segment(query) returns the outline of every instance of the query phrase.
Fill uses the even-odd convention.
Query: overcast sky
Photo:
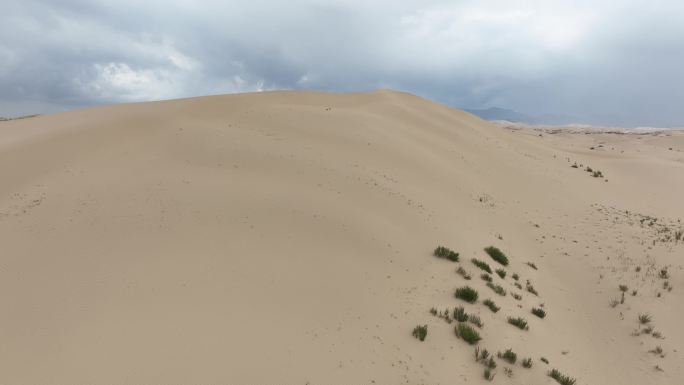
[[[684,126],[684,2],[676,0],[594,0],[590,1],[524,0],[261,0],[239,1],[197,0],[51,0],[2,0],[0,31],[0,115],[45,113],[99,104],[163,99],[211,94],[278,89],[311,89],[333,91],[360,91],[384,88],[404,90],[457,107],[472,108],[503,107],[534,115],[549,114],[570,116],[578,121],[618,125]]]

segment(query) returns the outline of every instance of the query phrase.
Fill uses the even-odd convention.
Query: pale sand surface
[[[576,378],[578,384],[676,384],[684,382],[684,270],[684,243],[665,240],[684,225],[684,133],[676,130],[638,135],[527,127],[505,128],[412,95],[381,91],[361,94],[278,92],[208,97],[172,101],[102,107],[0,123],[0,384],[485,384],[482,366],[473,360],[473,348],[455,336],[452,325],[430,315],[429,309],[462,306],[484,320],[480,346],[494,352],[508,348],[535,361],[531,370],[516,364],[509,379],[500,360],[493,384],[556,384],[546,373],[552,367]],[[496,265],[481,249],[491,244],[500,247],[511,259],[506,279],[493,278],[510,293],[501,298],[484,285],[470,259],[476,257]],[[648,312],[665,339],[631,335],[637,327],[637,314]],[[453,297],[454,289],[467,283],[481,292],[479,302],[471,306]],[[461,263],[434,258],[431,251],[440,243],[461,253]],[[516,272],[535,286],[540,297],[515,288],[510,275]],[[531,328],[523,332],[506,323],[507,316],[525,316]],[[429,334],[423,343],[410,336],[415,324],[428,324]],[[619,283],[630,286],[624,303],[612,309],[608,301],[620,297]],[[607,182],[570,165],[574,162],[601,170]],[[657,271],[668,266],[672,291],[665,290]],[[530,315],[530,308],[543,303],[549,314],[543,320]],[[480,303],[487,297],[503,308],[494,315]],[[471,282],[454,273],[459,264],[473,275]],[[660,344],[664,357],[647,352]]]

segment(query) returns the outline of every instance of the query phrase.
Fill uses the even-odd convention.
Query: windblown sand
[[[532,357],[532,369],[499,361],[494,384],[556,384],[547,374],[552,367],[577,379],[577,384],[679,384],[684,377],[684,270],[684,242],[675,240],[684,214],[684,133],[675,130],[632,134],[497,126],[460,111],[407,94],[383,91],[361,94],[278,92],[208,97],[141,104],[109,106],[0,123],[0,384],[485,384],[482,365],[474,361],[474,348],[455,336],[454,325],[431,315],[429,310],[463,306],[484,320],[479,346],[495,353],[511,347],[521,358]],[[482,250],[491,244],[501,248],[510,258],[506,279],[493,278],[510,293],[502,298],[488,288],[470,259],[477,258],[499,268]],[[454,289],[467,284],[480,291],[480,301],[472,305],[454,298]],[[660,339],[647,334],[634,335],[639,313],[649,313]],[[431,256],[439,244],[461,253],[459,264]],[[512,273],[534,285],[540,296],[513,287]],[[527,318],[530,330],[524,332],[506,323],[507,316]],[[422,343],[410,334],[417,324],[428,324],[428,337]],[[628,285],[624,303],[609,307],[610,300],[620,298],[619,284]],[[543,304],[548,314],[543,320],[531,315],[529,309]],[[502,307],[496,315],[481,304],[489,297]],[[460,265],[474,276],[468,282],[455,272]],[[603,178],[594,178],[584,168],[602,171]],[[512,378],[505,375],[504,367],[513,368]],[[659,345],[663,354],[648,353]],[[669,278],[658,277],[665,268]]]

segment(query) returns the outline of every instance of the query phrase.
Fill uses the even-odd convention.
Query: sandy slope
[[[673,384],[684,379],[682,317],[684,243],[665,240],[684,219],[684,135],[680,132],[643,135],[591,134],[501,128],[461,112],[406,94],[384,91],[364,94],[332,94],[281,92],[222,96],[98,108],[0,123],[0,384],[433,384],[486,383],[469,345],[455,337],[452,325],[429,314],[429,308],[461,306],[452,291],[467,282],[454,272],[459,264],[474,275],[468,283],[503,307],[494,315],[480,303],[464,307],[484,319],[480,346],[496,351],[511,347],[522,357],[535,358],[532,370],[515,365],[511,379],[504,374],[501,360],[493,384],[552,384],[546,372],[553,367],[577,378],[579,384]],[[489,259],[481,249],[493,243],[511,257],[506,280],[494,277],[510,294],[501,298],[485,286],[470,258]],[[641,312],[648,312],[665,339],[632,335]],[[460,264],[435,258],[430,252],[440,243],[461,252]],[[516,272],[535,286],[540,297],[515,289],[509,275]],[[508,315],[527,317],[531,330],[521,332],[505,322]],[[429,325],[429,335],[422,344],[410,334],[417,323]],[[618,283],[630,286],[625,303],[611,309],[609,299],[619,298]],[[570,165],[574,162],[603,171],[607,182]],[[658,271],[667,265],[672,291],[663,290]],[[542,321],[528,312],[543,302],[549,314]],[[664,359],[648,352],[658,344],[665,350]],[[642,223],[640,214],[659,218],[655,224]],[[521,292],[522,301],[512,299],[510,292]]]

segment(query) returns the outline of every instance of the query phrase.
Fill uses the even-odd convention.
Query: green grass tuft
[[[487,299],[482,303],[486,306],[494,313],[498,312],[500,309],[491,299]]]
[[[512,351],[512,349],[508,349],[503,353],[499,352],[497,355],[499,358],[504,360],[510,363],[511,364],[515,364],[515,363],[517,359],[517,354]]]
[[[492,270],[491,267],[485,262],[474,258],[470,260],[472,261],[471,262],[479,268],[485,271],[490,274],[492,274]]]
[[[434,255],[440,258],[443,258],[447,259],[451,261],[458,262],[459,260],[459,253],[453,251],[448,248],[442,246],[438,246],[434,251]]]
[[[545,310],[541,308],[532,308],[531,313],[542,319],[545,318],[546,314]]]
[[[499,249],[493,246],[491,246],[484,249],[484,251],[493,259],[501,264],[505,266],[507,266],[509,262],[507,256]]]
[[[506,275],[506,271],[503,269],[495,269],[496,273],[501,277],[499,278],[505,279]]]
[[[494,292],[501,296],[505,296],[506,294],[506,290],[502,287],[500,285],[496,285],[490,282],[488,282],[487,285],[487,287],[491,288]]]
[[[454,309],[453,318],[459,322],[466,322],[468,319],[468,315],[463,307],[458,307]]]
[[[458,288],[455,292],[455,297],[456,297],[470,303],[473,303],[477,301],[478,297],[478,295],[477,291],[472,288],[468,286],[463,286],[465,287]]]
[[[556,369],[552,369],[549,373],[549,376],[556,380],[559,384],[564,385],[573,385],[577,382],[576,381],[575,379],[565,375],[560,372]]]
[[[466,323],[458,323],[455,329],[455,332],[457,336],[465,341],[471,345],[476,344],[481,338],[478,332],[473,327]]]
[[[530,358],[526,358],[521,361],[523,367],[528,369],[532,367],[533,365],[532,359]]]
[[[424,341],[427,335],[427,325],[417,325],[413,330],[413,336],[417,338],[421,341]]]
[[[517,327],[522,330],[528,330],[529,328],[525,319],[521,317],[514,318],[512,317],[508,317],[508,323],[513,325]]]

